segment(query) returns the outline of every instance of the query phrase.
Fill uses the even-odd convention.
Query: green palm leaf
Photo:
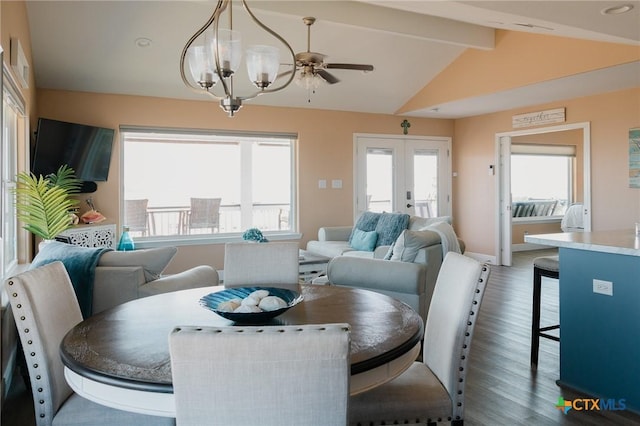
[[[71,192],[77,192],[78,182],[73,176],[73,170],[64,165],[57,171],[63,173],[45,178],[41,176],[37,177],[33,173],[22,172],[17,175],[17,185],[15,189],[17,214],[18,219],[24,223],[24,229],[44,239],[52,239],[71,226],[69,212],[78,202],[70,198]],[[63,185],[52,183],[52,180],[60,183],[61,175]]]

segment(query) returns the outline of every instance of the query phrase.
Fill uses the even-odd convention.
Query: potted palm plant
[[[29,172],[22,172],[17,175],[17,185],[14,191],[16,196],[15,203],[17,211],[17,218],[24,223],[23,228],[44,240],[52,240],[59,234],[72,226],[70,212],[78,203],[71,195],[80,191],[81,181],[75,178],[75,171],[66,165],[62,165],[56,172],[45,176],[37,176]]]

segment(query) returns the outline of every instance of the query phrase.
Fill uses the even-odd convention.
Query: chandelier
[[[180,71],[183,83],[197,92],[203,92],[219,100],[221,108],[231,117],[241,108],[243,101],[252,99],[263,94],[276,92],[285,88],[291,83],[295,75],[295,54],[289,44],[278,34],[259,21],[249,8],[245,0],[241,0],[243,8],[255,24],[286,47],[291,56],[291,70],[281,74],[289,74],[289,79],[278,85],[272,85],[277,78],[280,67],[280,49],[269,45],[253,45],[248,47],[245,53],[245,59],[249,80],[258,89],[243,96],[237,96],[234,92],[234,78],[240,66],[242,57],[241,33],[233,28],[233,0],[219,0],[209,20],[188,41],[182,51],[180,58]],[[228,18],[228,27],[220,27],[221,18],[225,12]],[[187,66],[192,80],[187,79]]]

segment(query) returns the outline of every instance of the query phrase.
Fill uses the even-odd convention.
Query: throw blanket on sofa
[[[89,248],[72,245],[55,241],[43,245],[30,266],[31,269],[57,261],[61,261],[65,267],[72,283],[84,318],[90,317],[92,313],[93,293],[93,287],[95,275],[95,268],[101,255],[106,251],[112,250],[107,248]]]
[[[430,225],[424,228],[426,230],[430,230],[436,232],[440,236],[443,254],[443,259],[449,251],[453,251],[457,253],[461,253],[460,246],[455,232],[450,224],[446,222],[439,222],[432,225]]]

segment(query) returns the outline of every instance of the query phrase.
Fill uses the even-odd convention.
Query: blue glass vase
[[[134,242],[129,233],[129,228],[127,227],[123,227],[123,232],[120,238],[117,248],[118,251],[130,251],[135,250],[135,246]]]

